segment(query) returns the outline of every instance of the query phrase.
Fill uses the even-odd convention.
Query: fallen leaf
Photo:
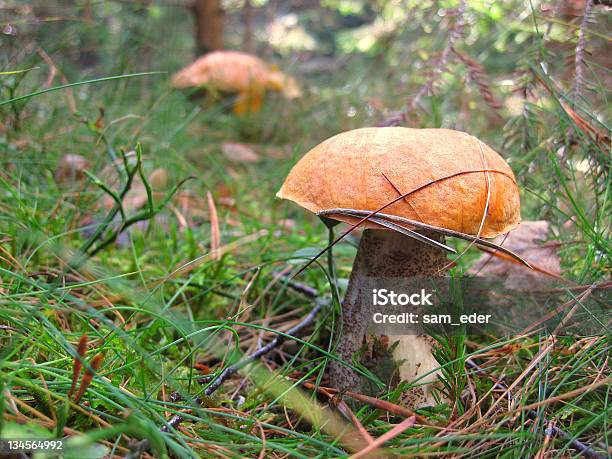
[[[162,190],[168,187],[168,173],[166,169],[162,168],[157,168],[149,175],[148,179],[153,190]]]
[[[222,145],[222,150],[225,156],[231,161],[237,163],[257,163],[260,159],[259,155],[248,145],[236,142],[224,142]]]
[[[549,221],[523,221],[519,227],[506,235],[499,236],[492,241],[511,250],[523,258],[535,268],[530,270],[503,257],[493,255],[493,253],[486,253],[479,258],[470,269],[469,273],[477,276],[490,277],[501,277],[506,278],[504,284],[507,288],[521,290],[532,289],[550,282],[551,278],[560,276],[561,271],[559,257],[557,251],[557,245],[553,243],[545,243],[549,236]]]

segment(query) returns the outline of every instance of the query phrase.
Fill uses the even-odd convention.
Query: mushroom
[[[207,87],[213,90],[228,93],[238,93],[238,97],[234,106],[234,112],[240,115],[260,109],[266,89],[281,92],[286,99],[293,99],[301,96],[299,85],[293,77],[287,75],[266,63],[256,56],[236,51],[216,51],[204,55],[191,64],[174,75],[171,82],[172,86],[176,88],[196,88]]]
[[[341,332],[337,353],[342,360],[350,362],[362,345],[368,319],[363,302],[366,277],[424,277],[443,276],[449,267],[442,232],[459,232],[474,236],[491,238],[511,230],[520,223],[519,191],[512,170],[500,155],[475,137],[462,132],[445,129],[412,129],[400,127],[378,127],[358,129],[342,133],[328,139],[312,149],[293,167],[277,195],[281,198],[288,199],[317,214],[353,225],[358,224],[364,228],[342,305]],[[412,397],[414,407],[433,404],[432,385],[437,379],[439,365],[433,355],[432,338],[425,336],[390,336],[390,343],[399,341],[393,350],[393,358],[399,365],[399,375],[402,380],[412,381],[420,378],[421,385]],[[346,365],[333,360],[330,364],[330,381],[337,387],[344,389],[359,385],[360,377]],[[362,219],[340,209],[376,212],[425,224],[417,226],[386,223],[381,218]],[[432,226],[442,230],[434,232]]]

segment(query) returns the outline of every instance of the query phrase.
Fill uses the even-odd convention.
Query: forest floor
[[[351,393],[335,398],[325,371],[334,355],[340,307],[334,292],[344,290],[355,254],[358,233],[342,240],[332,252],[291,282],[288,278],[328,244],[328,230],[316,217],[275,195],[291,167],[310,148],[340,131],[379,124],[430,82],[422,73],[401,67],[402,59],[350,59],[343,61],[343,74],[294,72],[306,90],[303,98],[289,102],[274,94],[266,98],[262,111],[238,118],[231,112],[231,100],[195,100],[169,86],[169,73],[130,76],[131,72],[108,73],[117,79],[101,79],[83,75],[70,81],[88,83],[38,94],[47,67],[7,76],[2,99],[0,200],[0,432],[3,437],[71,435],[64,457],[168,457],[343,457],[375,451],[372,456],[569,457],[610,457],[610,334],[583,336],[526,333],[505,337],[439,337],[438,360],[445,376],[440,405],[411,411],[401,406],[401,395],[410,385],[386,387],[365,367],[360,367],[375,387],[369,400]],[[567,95],[540,69],[526,66],[524,100],[511,88],[497,94],[504,105],[488,104],[485,80],[472,73],[473,89],[461,94],[465,80],[435,82],[436,94],[415,102],[404,124],[411,127],[448,127],[470,132],[500,151],[514,169],[522,193],[523,221],[547,220],[551,229],[545,241],[557,247],[565,303],[582,305],[590,297],[609,302],[609,218],[611,194],[609,132],[586,98],[569,110]],[[225,379],[218,379],[223,370],[281,336],[287,338]],[[88,173],[74,176],[59,166],[67,154],[85,157]],[[473,248],[455,260],[454,273],[466,273],[482,253]],[[503,67],[485,78],[497,81],[515,74]],[[178,68],[178,57],[172,56],[156,69]],[[294,338],[285,334],[307,318],[308,322]],[[457,60],[454,65],[468,73],[478,66]],[[461,253],[466,243],[448,240]],[[9,70],[34,67],[28,60]],[[51,77],[50,89],[63,82]],[[595,99],[606,101],[604,89]]]

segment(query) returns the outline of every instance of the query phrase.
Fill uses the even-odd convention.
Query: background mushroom
[[[252,111],[260,110],[265,92],[269,90],[281,92],[286,99],[293,99],[301,96],[301,91],[296,80],[271,66],[256,56],[238,51],[217,51],[205,55],[199,58],[193,63],[175,74],[172,79],[172,86],[176,88],[196,88],[207,87],[215,91],[230,93],[239,93],[234,108],[234,112],[240,115]]]
[[[313,212],[351,224],[359,223],[359,218],[333,209],[354,209],[364,211],[377,211],[392,202],[383,213],[470,235],[490,238],[509,231],[520,223],[519,193],[512,170],[496,152],[476,138],[465,133],[446,129],[412,129],[396,127],[358,129],[336,135],[312,149],[291,170],[277,196],[292,201]],[[371,220],[362,224],[366,229],[361,239],[342,307],[342,329],[337,354],[348,363],[362,344],[367,321],[363,301],[365,277],[382,277],[442,276],[449,267],[441,233],[403,226],[392,231],[380,220],[376,223]],[[399,371],[401,379],[412,380],[430,372],[439,366],[433,356],[431,338],[423,336],[392,337],[391,341],[400,340],[393,353],[394,360],[402,361]],[[346,366],[335,361],[330,363],[330,379],[335,386],[346,389],[360,383],[358,375]],[[431,386],[418,390],[413,405],[432,404]],[[421,381],[430,382],[437,379],[434,371]],[[413,192],[404,199],[395,202],[401,195]],[[406,228],[412,231],[413,238],[406,235]]]

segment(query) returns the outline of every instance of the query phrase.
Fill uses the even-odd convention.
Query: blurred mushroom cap
[[[207,85],[217,90],[227,92],[241,92],[270,89],[283,92],[287,98],[300,97],[295,95],[300,93],[296,80],[274,69],[258,57],[250,54],[236,51],[216,51],[204,55],[188,66],[176,73],[171,80],[172,86],[176,88],[200,87]]]
[[[513,172],[501,156],[477,138],[462,132],[445,129],[412,129],[400,127],[359,128],[339,134],[326,140],[311,150],[293,167],[277,195],[281,198],[290,200],[315,213],[336,208],[375,211],[406,193],[417,190],[406,198],[387,207],[382,212],[440,227],[482,237],[493,237],[511,230],[520,223],[520,206],[519,191]],[[333,215],[335,219],[353,224],[358,220],[342,215]],[[485,209],[486,217],[480,231]],[[368,227],[381,228],[370,223]]]

